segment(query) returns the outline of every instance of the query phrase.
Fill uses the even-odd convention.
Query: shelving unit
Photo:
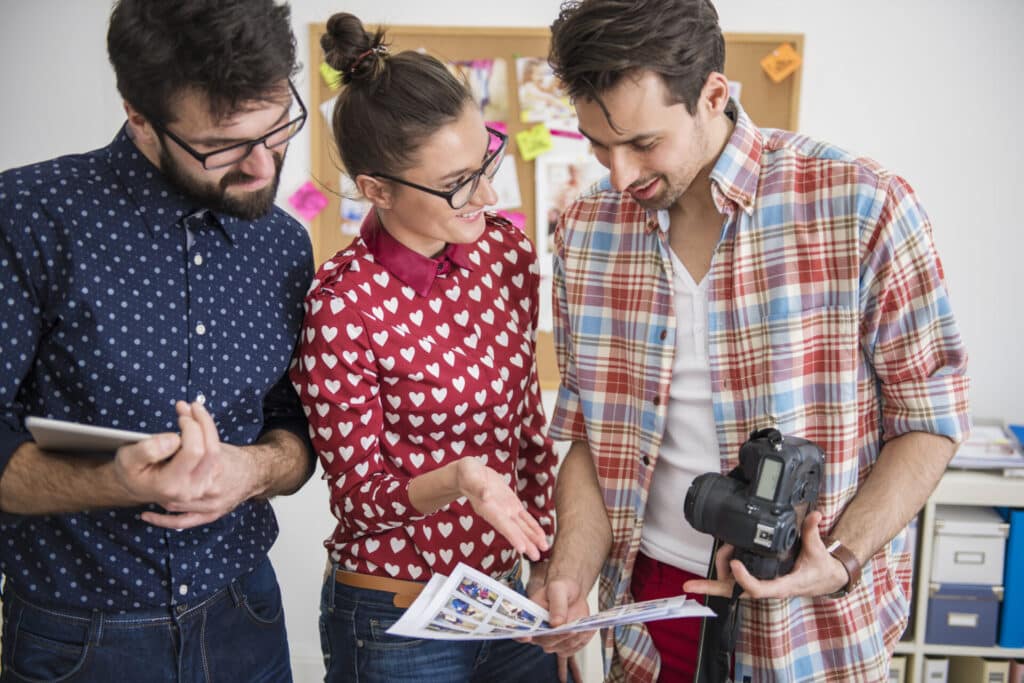
[[[949,657],[960,656],[977,656],[1004,659],[1024,658],[1024,648],[978,647],[931,644],[925,642],[935,515],[935,506],[943,504],[1020,507],[1024,498],[1024,477],[1009,477],[981,472],[947,471],[923,509],[919,522],[919,545],[913,585],[913,639],[896,644],[896,654],[907,656],[907,683],[922,683],[925,656]]]

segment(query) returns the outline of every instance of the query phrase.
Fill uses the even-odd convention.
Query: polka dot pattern
[[[278,208],[259,220],[248,221],[203,210],[170,187],[122,131],[109,147],[5,172],[0,177],[0,386],[0,464],[24,440],[23,417],[30,414],[145,432],[176,431],[175,400],[202,400],[215,418],[222,441],[239,445],[251,444],[265,428],[305,423],[296,397],[285,376],[302,320],[302,300],[312,273],[311,248],[306,230]],[[138,518],[143,507],[24,519],[0,525],[0,568],[17,590],[31,600],[116,611],[194,602],[261,562],[277,535],[277,523],[268,503],[250,501],[211,525],[179,532],[150,527]]]

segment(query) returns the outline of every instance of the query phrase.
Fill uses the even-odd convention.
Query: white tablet
[[[123,445],[137,442],[152,436],[145,433],[96,426],[33,416],[28,416],[25,423],[37,444],[41,449],[58,452],[112,453]]]

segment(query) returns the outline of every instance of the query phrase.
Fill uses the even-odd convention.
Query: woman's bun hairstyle
[[[337,96],[332,121],[332,130],[344,170],[353,180],[360,174],[399,174],[415,162],[421,143],[445,125],[456,120],[474,99],[467,86],[456,78],[441,61],[429,55],[409,50],[390,55],[383,28],[369,34],[358,17],[343,12],[332,15],[320,40],[326,63],[341,74],[344,86]]]
[[[367,33],[360,19],[349,13],[336,13],[328,20],[326,33],[321,36],[320,44],[325,56],[325,61],[329,66],[342,74],[342,82],[347,85],[358,82],[372,83],[386,80],[388,68],[388,45],[384,42],[385,34],[384,28],[378,28],[372,35]]]

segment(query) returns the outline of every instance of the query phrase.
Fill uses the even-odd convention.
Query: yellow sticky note
[[[519,149],[520,154],[524,161],[531,161],[541,154],[551,150],[553,146],[552,140],[550,132],[545,124],[541,123],[533,127],[522,131],[516,134],[516,139]]]
[[[341,85],[342,73],[334,69],[325,62],[320,64],[319,71],[325,83],[333,90],[339,89]]]
[[[796,71],[801,66],[802,60],[800,56],[789,43],[783,43],[762,59],[759,64],[773,82],[779,83]]]

